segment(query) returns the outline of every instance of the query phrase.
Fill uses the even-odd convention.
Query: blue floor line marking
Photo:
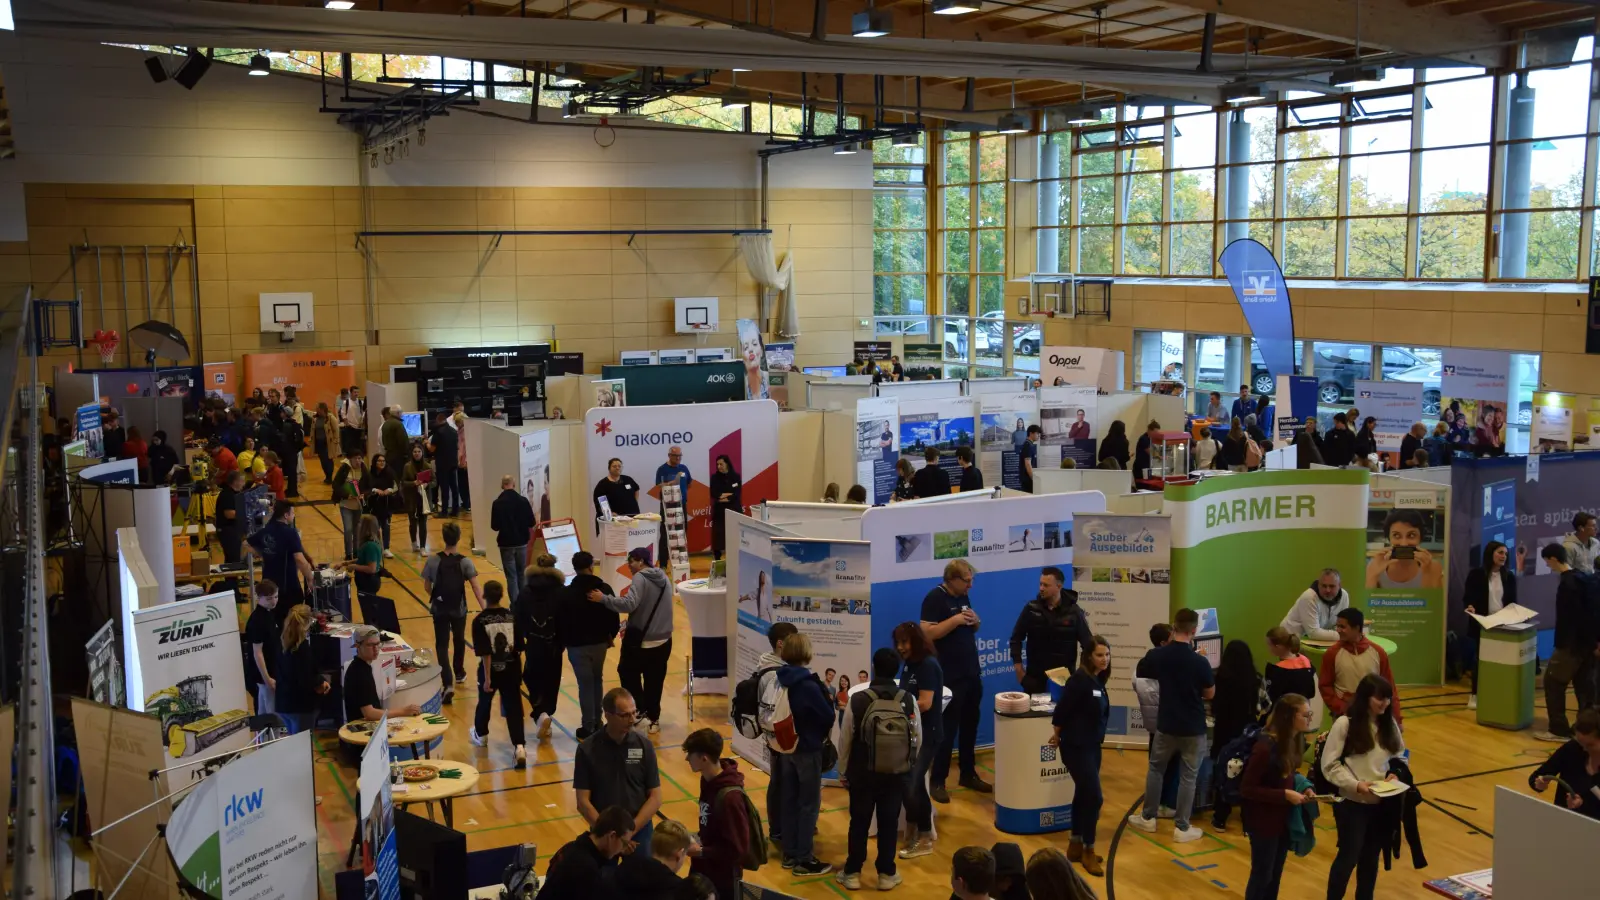
[[[1188,871],[1196,871],[1195,868],[1178,859],[1175,858],[1171,861]]]
[[[1222,889],[1226,889],[1227,885],[1219,880],[1213,879],[1211,883]]]
[[[1193,871],[1199,871],[1218,867],[1216,866],[1218,865],[1213,863],[1195,867]]]

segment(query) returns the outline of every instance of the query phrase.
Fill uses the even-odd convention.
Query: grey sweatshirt
[[[672,586],[666,574],[660,568],[646,567],[635,574],[626,596],[606,596],[603,601],[605,606],[619,613],[628,614],[627,630],[643,632],[642,641],[664,641],[671,638],[673,629]]]

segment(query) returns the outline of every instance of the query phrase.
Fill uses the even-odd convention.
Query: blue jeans
[[[499,547],[500,561],[506,581],[505,585],[511,608],[516,609],[526,566],[527,550],[525,546]]]
[[[339,509],[343,530],[345,559],[355,559],[358,544],[357,540],[359,521],[362,514],[360,509],[351,509],[340,505]]]
[[[631,838],[636,842],[637,846],[633,856],[640,861],[651,859],[650,847],[653,834],[653,822],[645,825]]]
[[[789,755],[782,769],[783,815],[783,852],[785,857],[803,861],[813,858],[815,831],[820,811],[820,796],[822,771],[820,751],[798,751]]]
[[[591,731],[600,728],[602,723],[601,701],[605,692],[603,685],[604,677],[603,671],[608,645],[603,644],[568,647],[568,657],[577,682],[582,727]]]
[[[1142,813],[1145,818],[1156,819],[1167,764],[1175,755],[1182,761],[1174,827],[1180,831],[1189,829],[1201,757],[1205,756],[1206,740],[1204,735],[1178,736],[1157,732],[1152,745],[1146,779],[1144,806]]]
[[[1249,838],[1251,850],[1251,869],[1245,893],[1245,900],[1277,900],[1281,878],[1289,848],[1289,835],[1285,832],[1277,836],[1267,837],[1251,834]]]

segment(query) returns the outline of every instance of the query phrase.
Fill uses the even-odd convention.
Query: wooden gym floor
[[[1378,881],[1378,898],[1422,897],[1424,881],[1492,865],[1493,791],[1498,784],[1527,792],[1526,777],[1557,745],[1536,742],[1529,733],[1479,727],[1465,709],[1466,685],[1402,689],[1412,766],[1426,801],[1418,819],[1429,866],[1413,870],[1408,847]],[[487,748],[472,747],[466,738],[477,696],[473,680],[462,686],[447,712],[453,724],[435,758],[466,760],[485,773],[476,790],[455,802],[455,827],[467,834],[470,851],[528,841],[538,845],[541,873],[549,855],[584,829],[569,785],[578,719],[575,688],[568,668],[551,740],[539,743],[529,721],[528,769],[516,771],[503,720],[495,710]],[[1235,814],[1226,834],[1211,831],[1209,814],[1195,816],[1206,838],[1187,845],[1172,844],[1170,821],[1153,836],[1123,826],[1125,816],[1140,800],[1146,766],[1145,752],[1106,750],[1102,773],[1106,802],[1099,829],[1099,850],[1108,857],[1106,878],[1090,879],[1102,897],[1154,898],[1192,891],[1194,897],[1241,897],[1249,874],[1249,847]],[[951,853],[963,845],[1015,840],[1027,855],[1044,846],[1066,847],[1067,836],[1011,837],[994,830],[991,800],[953,786],[950,805],[937,807],[939,838],[934,855],[898,865],[905,880],[898,892],[919,898],[947,894]],[[669,668],[658,748],[665,799],[661,813],[695,828],[699,786],[678,748],[687,732],[709,725],[728,736],[726,697],[703,697],[696,702],[696,722],[689,722],[683,695],[685,657],[677,652]],[[340,761],[332,734],[317,735],[316,790],[319,797],[319,864],[324,897],[333,897],[333,873],[342,867],[352,828],[356,772]],[[393,584],[385,584],[385,595],[395,599],[404,635],[417,646],[433,647],[433,636],[420,578],[422,559],[409,551],[403,516],[393,519]],[[334,560],[343,552],[338,518],[315,460],[307,460],[316,473],[304,487],[297,522],[314,562]],[[1289,857],[1281,896],[1321,896],[1336,846],[1332,818],[1324,806],[1315,850],[1306,858]],[[824,860],[839,866],[846,855],[847,797],[842,789],[824,787],[816,853]],[[829,876],[795,879],[774,860],[749,880],[804,899],[850,895]],[[751,796],[763,811],[767,777],[742,762]],[[690,631],[682,605],[675,608],[676,647],[687,648]],[[475,558],[484,580],[500,578],[496,559]],[[875,889],[870,847],[863,889]],[[607,660],[607,687],[615,686],[615,651]],[[441,519],[430,520],[431,546],[438,547]],[[979,752],[979,766],[992,767],[992,754]],[[470,536],[470,519],[456,520]]]

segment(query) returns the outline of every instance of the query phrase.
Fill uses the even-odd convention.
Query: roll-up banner
[[[900,452],[899,412],[899,399],[894,397],[871,397],[858,399],[856,409],[857,437],[857,483],[869,488],[873,505],[887,504],[892,494],[897,477],[895,468]]]
[[[1450,444],[1465,449],[1474,449],[1496,453],[1504,450],[1510,397],[1509,388],[1510,352],[1447,348],[1443,352],[1441,370],[1441,421],[1446,422]]]
[[[1230,242],[1221,254],[1220,263],[1257,343],[1265,368],[1274,376],[1295,374],[1293,313],[1289,291],[1278,263],[1268,248],[1253,239],[1244,238]]]
[[[1570,406],[1563,406],[1548,402],[1534,404],[1532,412],[1532,429],[1530,447],[1532,452],[1541,453],[1560,452],[1573,450],[1573,433],[1574,411]],[[1591,442],[1590,449],[1597,449]]]
[[[1376,419],[1375,434],[1377,448],[1389,469],[1402,468],[1399,453],[1402,440],[1413,426],[1421,421],[1424,384],[1420,382],[1402,382],[1357,380],[1354,387],[1357,407],[1361,410],[1363,418],[1370,415]],[[1358,431],[1362,423],[1352,423],[1351,428]]]
[[[160,716],[167,753],[174,760],[212,755],[248,745],[251,735],[248,727],[249,709],[241,662],[237,612],[230,594],[218,594],[131,611],[130,641],[134,646],[137,665],[129,671],[128,702],[134,709]],[[187,782],[188,773],[180,771],[176,783]]]
[[[1353,600],[1361,595],[1360,578],[1366,557],[1368,486],[1371,473],[1364,469],[1272,470],[1204,480],[1196,484],[1170,485],[1165,489],[1165,510],[1172,518],[1172,565],[1171,608],[1216,608],[1225,640],[1237,637],[1258,646],[1267,630],[1281,623],[1298,597],[1316,580],[1325,567],[1338,569]],[[1249,578],[1229,580],[1223,573],[1243,559],[1251,560]]]
[[[773,537],[770,543],[774,603],[770,612],[773,623],[790,622],[811,639],[813,654],[810,668],[820,678],[835,709],[835,726],[831,736],[837,746],[848,689],[871,670],[870,546],[866,542]],[[834,771],[824,777],[837,778]]]
[[[602,378],[626,382],[626,404],[630,406],[663,406],[675,404],[697,404],[735,401],[747,399],[745,385],[746,368],[741,361],[681,364],[668,366],[652,365],[635,366],[625,363],[619,366],[602,366]]]
[[[265,745],[245,756],[235,758],[192,790],[174,811],[167,827],[169,848],[185,879],[217,900],[296,900],[317,895],[315,796],[313,790],[311,733],[306,731]]]
[[[899,406],[900,455],[909,461],[915,471],[926,466],[925,451],[930,448],[939,450],[938,464],[948,475],[953,486],[959,483],[960,473],[956,452],[960,447],[975,448],[977,411],[977,401],[970,397],[933,399],[901,399]]]
[[[980,394],[981,414],[981,454],[980,465],[986,487],[1002,486],[1017,490],[1021,489],[1020,451],[1026,441],[1027,428],[1040,422],[1040,397],[1032,392],[1017,394],[995,393]]]
[[[1026,602],[1036,598],[1041,568],[1054,565],[1064,572],[1069,588],[1072,580],[1074,514],[1105,511],[1105,497],[1096,491],[1060,494],[995,498],[985,494],[971,499],[908,503],[870,509],[862,517],[862,536],[872,544],[872,647],[892,646],[892,629],[901,622],[921,622],[923,600],[943,579],[944,568],[951,560],[966,559],[977,571],[968,599],[981,621],[977,641],[984,697],[1019,689],[1009,651],[1009,635]],[[976,742],[990,745],[994,734],[993,704],[983,701]]]
[[[1398,684],[1441,684],[1444,677],[1444,647],[1447,613],[1444,585],[1449,525],[1449,488],[1401,477],[1375,475],[1369,492],[1366,563],[1363,588],[1370,632],[1393,640],[1403,649],[1391,657],[1391,668]]]
[[[728,514],[727,519],[727,591],[734,596],[734,667],[732,680],[736,684],[754,674],[763,655],[774,652],[766,633],[773,624],[772,539],[791,533],[739,514]],[[742,734],[736,726],[732,734],[733,751],[762,771],[771,772],[771,751],[763,739]]]
[[[352,351],[322,350],[315,351],[277,352],[245,354],[243,358],[243,376],[236,391],[247,395],[256,388],[268,389],[295,386],[300,401],[313,410],[318,402],[326,402],[333,409],[341,389],[357,385],[354,357]]]
[[[550,432],[547,428],[519,435],[519,484],[522,492],[529,502],[537,522],[548,522],[551,518]]]
[[[234,362],[217,362],[203,364],[203,388],[205,397],[221,399],[230,406],[235,402],[237,377]]]
[[[390,757],[386,715],[372,731],[372,737],[362,754],[360,762],[357,816],[361,850],[361,861],[365,884],[364,897],[379,900],[400,900],[400,883],[394,820],[393,787],[390,776]]]
[[[1313,376],[1286,375],[1277,377],[1274,404],[1275,419],[1273,432],[1275,441],[1282,445],[1293,441],[1295,435],[1303,429],[1306,420],[1317,416],[1317,398],[1318,380]]]
[[[742,399],[755,400],[770,399],[768,366],[759,325],[754,319],[740,319],[735,321],[738,341],[738,359],[744,365],[745,381],[745,394]]]
[[[169,854],[149,851],[163,823],[169,819],[170,799],[152,803],[151,772],[172,764],[162,744],[160,722],[153,716],[72,696],[70,701],[86,818],[96,826],[121,822],[89,838],[96,855],[95,871],[100,884],[122,885],[115,896],[129,900],[176,900],[179,896]],[[190,781],[185,771],[181,784]],[[167,792],[155,789],[157,797]]]
[[[126,703],[125,686],[113,619],[107,621],[86,643],[86,654],[90,683],[90,697],[97,702],[114,706],[122,706]]]
[[[588,483],[593,485],[606,476],[609,459],[621,458],[624,471],[641,485],[640,511],[659,511],[659,488],[653,484],[657,467],[667,462],[668,450],[675,445],[683,450],[682,464],[689,468],[690,483],[687,502],[689,552],[694,553],[707,551],[711,542],[711,503],[709,482],[717,457],[726,454],[742,479],[741,501],[747,508],[778,498],[778,407],[770,399],[677,406],[637,406],[588,410],[586,417]],[[676,372],[699,368],[695,366],[654,367],[651,372]]]
[[[1128,666],[1142,657],[1148,648],[1150,626],[1170,620],[1171,520],[1164,516],[1135,516],[1081,513],[1075,516],[1072,586],[1094,633],[1108,639],[1113,660]],[[1118,746],[1145,746],[1149,727],[1143,720],[1130,678],[1113,678],[1109,684],[1111,709],[1105,742]]]
[[[82,440],[86,442],[86,456],[91,459],[100,459],[104,457],[103,424],[99,403],[78,406],[75,415],[75,440]]]
[[[1043,433],[1040,440],[1038,467],[1057,468],[1063,458],[1072,458],[1079,469],[1095,467],[1097,440],[1092,436],[1104,427],[1097,421],[1098,401],[1097,389],[1085,386],[1074,387],[1048,387],[1039,389],[1040,423]]]

